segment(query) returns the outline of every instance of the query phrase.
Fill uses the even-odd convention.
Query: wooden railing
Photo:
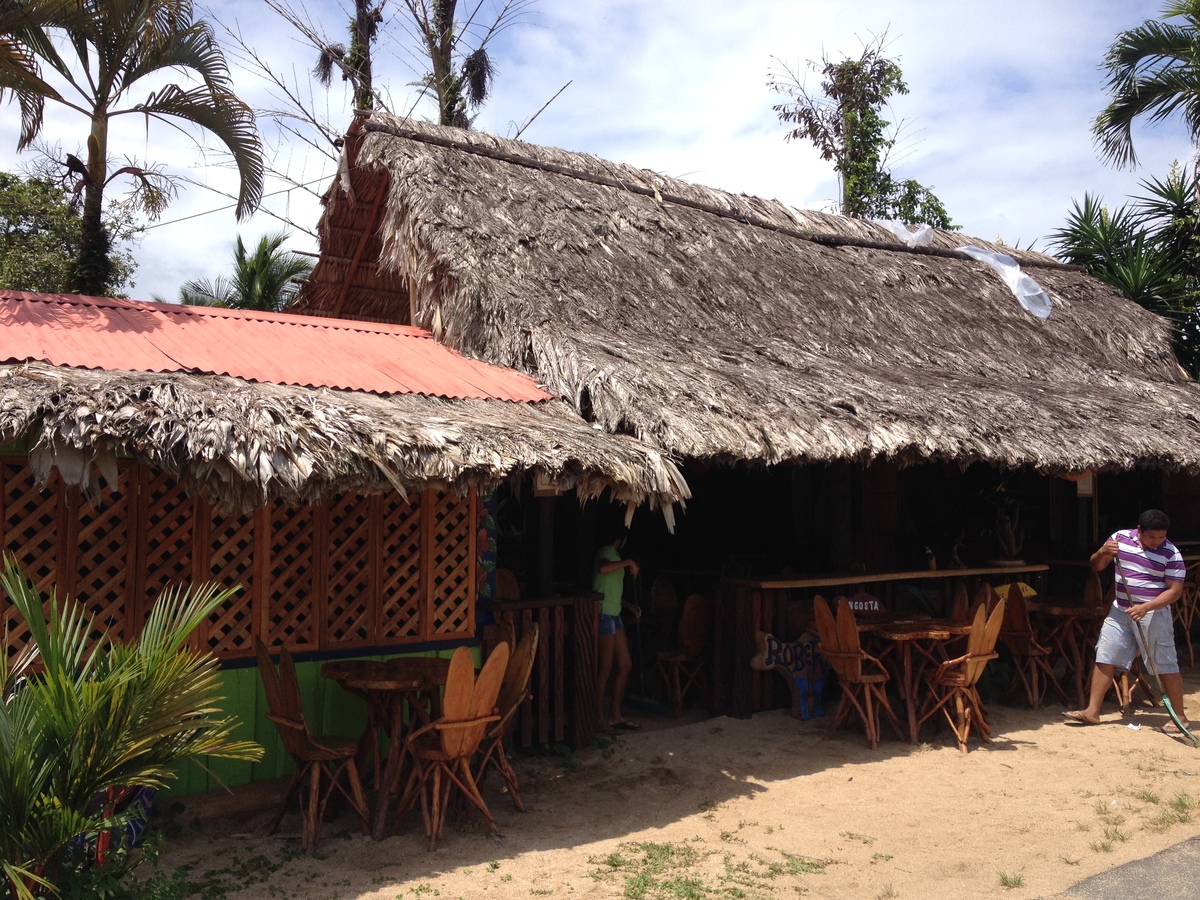
[[[588,593],[574,596],[496,602],[480,608],[479,613],[490,612],[498,625],[509,619],[513,622],[518,639],[535,622],[539,627],[539,640],[531,682],[532,697],[522,705],[511,734],[516,745],[522,748],[564,743],[576,748],[589,745],[595,732],[597,717],[595,694],[597,627],[600,595]],[[495,626],[484,626],[485,652],[497,638]]]

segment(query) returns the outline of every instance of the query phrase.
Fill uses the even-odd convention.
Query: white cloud
[[[724,189],[778,198],[798,206],[823,206],[837,191],[832,171],[807,144],[788,143],[771,107],[780,99],[765,87],[772,56],[791,64],[857,53],[863,40],[887,30],[890,53],[899,58],[911,92],[893,105],[907,129],[893,161],[896,173],[932,186],[956,222],[969,234],[1030,244],[1059,228],[1073,199],[1090,190],[1115,203],[1136,190],[1140,178],[1164,173],[1171,160],[1191,158],[1184,127],[1174,122],[1137,134],[1136,143],[1144,168],[1132,173],[1101,165],[1090,142],[1090,122],[1106,101],[1099,62],[1116,33],[1160,14],[1160,0],[980,0],[970,3],[941,0],[744,0],[735,4],[706,0],[541,0],[517,27],[509,29],[494,46],[496,89],[477,126],[510,137],[567,81],[572,84],[529,128],[522,139],[600,155]],[[239,230],[248,241],[281,226],[265,213],[239,225],[230,211],[179,221],[229,202],[211,192],[190,187],[163,217],[172,224],[150,230],[137,255],[141,266],[135,296],[176,296],[182,280],[222,273]],[[265,59],[305,81],[314,54],[261,4],[219,0],[211,5],[217,19],[238,26]],[[148,136],[140,120],[117,144],[228,191],[236,190],[231,172],[198,156],[188,140],[155,125]],[[382,85],[397,99],[411,96],[417,72],[405,35],[395,31],[378,53]],[[315,199],[294,193],[267,198],[265,207],[314,227],[320,211]],[[0,167],[15,167],[16,110],[0,106]],[[81,126],[48,109],[46,136],[74,151],[82,134]],[[307,11],[335,37],[348,16],[333,0],[310,0]],[[276,105],[259,79],[235,65],[235,87],[254,106]],[[318,154],[295,146],[279,150],[308,176],[324,173]],[[333,121],[348,120],[340,85],[329,102]],[[315,250],[307,236],[295,235],[290,247]]]

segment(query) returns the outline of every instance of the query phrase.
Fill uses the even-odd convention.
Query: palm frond
[[[264,165],[253,111],[235,95],[210,93],[206,88],[183,89],[176,85],[167,85],[131,110],[154,117],[173,117],[194,123],[213,134],[229,149],[240,175],[237,215],[239,219],[251,215],[261,200],[264,181]]]

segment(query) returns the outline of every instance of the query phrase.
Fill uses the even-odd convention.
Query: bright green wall
[[[264,747],[264,757],[258,764],[207,757],[184,764],[178,771],[178,780],[166,790],[159,793],[160,798],[177,797],[290,775],[293,770],[292,761],[283,750],[275,726],[265,718],[268,709],[257,666],[222,670],[221,676],[224,700],[218,705],[238,722],[234,737],[239,740],[254,740]],[[367,715],[365,701],[341,688],[337,683],[319,676],[324,660],[295,663],[307,721],[314,734],[360,735],[365,728]],[[449,649],[409,655],[449,657],[453,651]],[[385,653],[361,658],[383,660],[406,654]],[[479,664],[479,648],[471,648]]]

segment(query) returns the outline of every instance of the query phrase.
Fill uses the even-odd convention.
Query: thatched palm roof
[[[609,490],[617,500],[667,505],[688,495],[679,472],[656,452],[631,439],[604,434],[585,425],[561,402],[526,403],[449,399],[412,394],[377,395],[366,392],[249,382],[232,376],[82,369],[31,362],[0,366],[0,443],[27,438],[35,467],[60,469],[70,482],[86,485],[95,477],[92,464],[115,483],[115,456],[126,455],[173,474],[223,506],[249,510],[273,498],[309,502],[330,491],[368,493],[394,488],[408,492],[435,485],[461,489],[494,486],[515,471],[538,469],[588,499]]]
[[[881,225],[791,209],[778,202],[724,193],[597,158],[375,114],[352,131],[340,177],[328,194],[321,226],[322,256],[303,301],[305,312],[418,324],[469,356],[526,370],[607,432],[635,435],[677,456],[715,460],[950,459],[1055,470],[1112,469],[1146,465],[1200,469],[1200,392],[1172,355],[1168,325],[1075,269],[1036,253],[1010,251],[1053,297],[1053,314],[1044,321],[1025,312],[992,269],[952,251],[956,245],[990,243],[939,232],[932,248],[909,251]]]

